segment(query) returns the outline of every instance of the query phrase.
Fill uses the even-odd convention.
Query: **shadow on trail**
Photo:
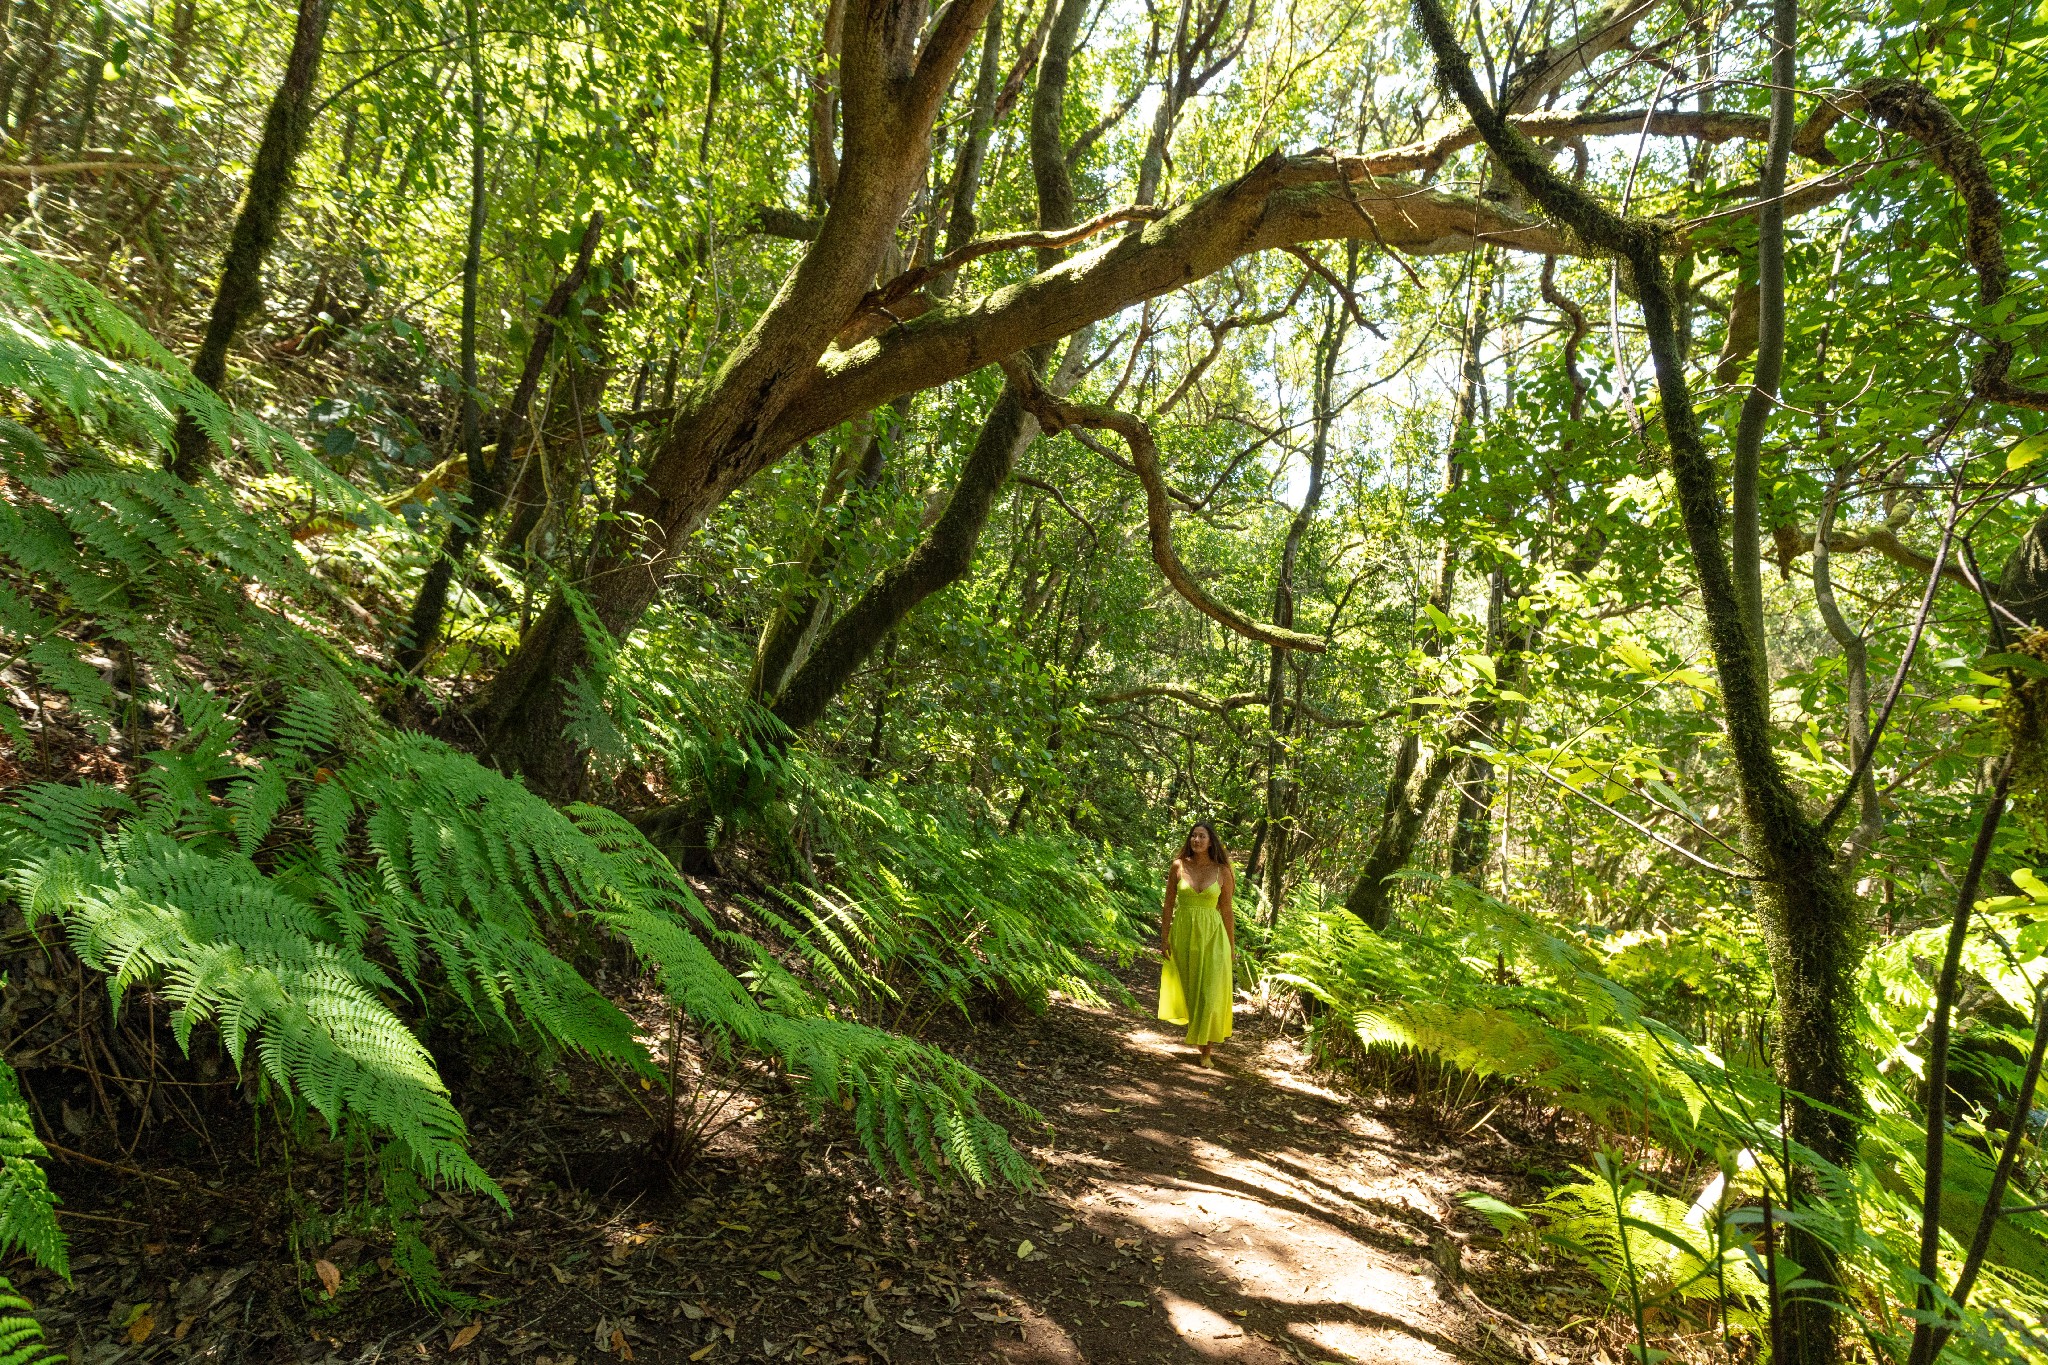
[[[1436,1258],[1478,1223],[1454,1202],[1456,1193],[1487,1181],[1458,1166],[1460,1154],[1318,1085],[1302,1052],[1263,1021],[1240,1011],[1237,1036],[1218,1049],[1219,1069],[1201,1070],[1173,1031],[1150,1017],[1151,993],[1140,984],[1138,1009],[1059,1005],[1006,1040],[993,1074],[1046,1115],[1054,1130],[1050,1145],[1036,1151],[1050,1186],[1040,1197],[1003,1201],[986,1223],[1001,1233],[988,1241],[1011,1254],[989,1272],[1016,1298],[1016,1338],[996,1343],[996,1358],[1014,1362],[1330,1361],[1426,1365],[1492,1355],[1465,1293],[1447,1280]]]

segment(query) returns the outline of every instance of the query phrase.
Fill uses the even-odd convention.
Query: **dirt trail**
[[[767,1361],[838,1365],[1116,1365],[1227,1360],[1260,1365],[1584,1358],[1555,1336],[1540,1344],[1484,1304],[1534,1305],[1536,1273],[1485,1247],[1487,1228],[1456,1199],[1475,1187],[1514,1199],[1529,1192],[1505,1141],[1448,1134],[1401,1100],[1365,1101],[1327,1089],[1294,1042],[1244,1008],[1214,1072],[1190,1064],[1195,1053],[1150,1017],[1153,969],[1130,974],[1137,1006],[1063,1003],[1009,1026],[956,1030],[941,1042],[1044,1115],[1048,1128],[1015,1131],[1046,1179],[1033,1193],[923,1189],[875,1175],[836,1113],[815,1120],[764,1072],[731,1093],[737,1123],[680,1183],[651,1175],[647,1102],[585,1065],[558,1087],[474,1082],[465,1105],[482,1161],[503,1183],[511,1207],[443,1193],[418,1212],[449,1289],[473,1296],[474,1308],[423,1309],[394,1270],[387,1233],[340,1219],[350,1202],[338,1148],[264,1165],[222,1142],[225,1162],[152,1160],[148,1175],[112,1159],[61,1160],[53,1167],[73,1248],[74,1282],[32,1273],[22,1283],[61,1350],[93,1365],[186,1361],[366,1365],[441,1359],[467,1365],[592,1365]]]
[[[1466,1189],[1506,1187],[1474,1146],[1462,1150],[1399,1108],[1372,1108],[1318,1084],[1308,1060],[1294,1043],[1241,1007],[1236,1037],[1218,1049],[1219,1070],[1202,1070],[1176,1030],[1149,1017],[1154,997],[1140,986],[1143,1011],[1061,1004],[974,1058],[1016,1094],[1038,1106],[1056,1130],[1050,1147],[1035,1150],[1049,1181],[1041,1199],[1011,1201],[1007,1230],[1034,1250],[994,1274],[1019,1300],[1020,1340],[996,1342],[991,1358],[1012,1362],[1325,1361],[1419,1365],[1502,1356],[1520,1334],[1503,1328],[1449,1269],[1474,1268],[1464,1244],[1486,1226],[1455,1201]]]

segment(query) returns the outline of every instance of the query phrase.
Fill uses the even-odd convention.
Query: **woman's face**
[[[1188,844],[1197,858],[1204,859],[1208,858],[1210,847],[1210,836],[1206,829],[1198,826],[1193,829],[1188,838]]]

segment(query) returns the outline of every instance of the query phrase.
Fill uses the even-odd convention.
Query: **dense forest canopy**
[[[21,952],[66,954],[104,983],[107,1046],[167,1020],[186,1059],[220,1052],[282,1121],[350,1135],[383,1174],[367,1192],[416,1295],[449,1294],[409,1219],[437,1184],[506,1196],[472,1151],[448,1050],[575,1054],[673,1092],[678,1039],[763,1058],[892,1173],[1029,1184],[1009,1129],[1031,1117],[914,1021],[1117,990],[1107,966],[1152,940],[1159,874],[1190,820],[1211,818],[1236,858],[1241,982],[1303,1006],[1324,1059],[1428,1064],[1567,1116],[1586,1162],[1534,1209],[1475,1203],[1516,1247],[1591,1267],[1646,1365],[1667,1348],[1835,1359],[2048,1359],[2039,1076],[2048,1031],[2042,678],[2048,671],[2047,11],[2006,3],[1477,5],[1134,0],[641,4],[6,0],[0,7],[0,397],[7,870]],[[42,1167],[78,1076],[39,1070],[28,996],[11,1002],[0,1244],[64,1271]],[[652,1043],[592,964],[655,982],[674,1035]],[[139,1136],[162,1116],[127,1092],[93,1101]],[[682,1162],[674,1103],[653,1146]]]

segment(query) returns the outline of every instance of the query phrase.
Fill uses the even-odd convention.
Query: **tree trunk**
[[[750,679],[750,693],[756,701],[772,705],[810,655],[829,619],[834,602],[829,579],[843,554],[844,536],[850,532],[844,495],[872,487],[879,478],[887,446],[881,432],[864,432],[857,472],[849,482],[845,456],[836,463],[820,505],[819,526],[794,587],[763,629]],[[1002,13],[999,2],[988,17],[968,128],[956,160],[943,251],[950,253],[972,240],[977,230],[976,205],[987,147],[992,134],[1001,72]],[[941,298],[950,293],[954,277],[945,273],[932,280],[928,291]],[[890,436],[899,433],[910,407],[908,398],[897,403]]]
[[[1345,903],[1345,907],[1378,933],[1391,925],[1394,888],[1390,879],[1407,865],[1435,800],[1457,761],[1457,749],[1472,737],[1469,729],[1461,726],[1443,736],[1438,747],[1423,761],[1419,736],[1411,734],[1404,741],[1395,764],[1373,846]]]
[[[97,11],[93,25],[91,48],[86,55],[80,115],[72,144],[74,154],[81,152],[87,144],[96,123],[104,69],[107,59],[105,54],[111,29],[111,15],[103,6]]]
[[[772,711],[793,731],[802,731],[820,720],[833,698],[878,645],[920,602],[966,575],[997,494],[1041,429],[1013,384],[1006,382],[980,431],[946,507],[918,546],[904,561],[886,571],[821,637],[774,697]],[[1059,134],[1072,53],[1087,0],[1068,0],[1049,35],[1032,104],[1032,161],[1040,205],[1040,228],[1070,227],[1074,198]],[[973,119],[958,162],[947,242],[948,252],[972,239],[979,167],[993,123],[1000,47],[985,43]],[[1085,327],[1071,342],[1052,390],[1063,394],[1091,333]],[[1040,348],[1029,356],[1034,367],[1046,363],[1049,348]],[[1040,252],[1041,266],[1058,261],[1059,251]]]
[[[313,111],[312,103],[332,0],[299,0],[293,40],[281,81],[269,109],[243,201],[235,223],[204,336],[191,368],[195,378],[218,392],[225,380],[227,355],[241,325],[254,313],[261,299],[261,273],[278,232],[296,163],[304,146]],[[182,480],[193,482],[203,474],[211,457],[211,442],[190,413],[183,413],[175,427],[169,467]]]
[[[923,182],[932,122],[959,60],[981,30],[993,0],[961,0],[938,15],[926,36],[923,8],[850,0],[845,7],[838,86],[843,148],[832,198],[816,239],[768,307],[715,375],[677,415],[653,453],[645,479],[598,536],[580,592],[590,626],[617,638],[632,630],[663,587],[686,540],[725,496],[791,448],[773,429],[874,282],[901,217]],[[498,761],[552,794],[573,794],[582,788],[582,757],[565,733],[569,685],[593,665],[584,619],[559,594],[540,615],[480,701],[475,720]]]
[[[509,511],[507,524],[498,546],[501,554],[526,557],[527,562],[559,559],[558,532],[571,516],[588,459],[588,440],[615,370],[603,333],[613,312],[630,303],[630,288],[618,270],[608,271],[610,285],[584,303],[573,347],[569,347],[542,411],[542,419],[517,469],[494,469],[495,474],[510,481],[504,500]]]
[[[1420,739],[1412,732],[1402,742],[1386,792],[1381,821],[1360,876],[1347,897],[1345,906],[1379,932],[1391,924],[1393,887],[1386,880],[1405,867],[1442,786],[1459,761],[1456,750],[1477,733],[1473,723],[1485,717],[1471,712],[1456,725],[1456,736],[1445,734],[1425,764],[1420,759]],[[1484,250],[1474,263],[1461,349],[1460,382],[1442,475],[1441,498],[1446,502],[1460,485],[1483,372],[1482,347],[1488,323],[1492,254]],[[1455,590],[1458,536],[1448,522],[1448,507],[1432,605],[1448,616]],[[1441,655],[1445,642],[1440,630],[1430,629],[1423,642],[1424,652],[1433,658]],[[1412,728],[1423,720],[1427,709],[1411,705],[1407,722]]]
[[[1301,545],[1316,516],[1322,494],[1332,426],[1335,420],[1335,374],[1350,320],[1345,301],[1333,293],[1326,300],[1328,310],[1317,348],[1313,398],[1314,412],[1308,483],[1301,506],[1290,522],[1275,583],[1273,624],[1291,630],[1295,624],[1295,573]],[[1270,648],[1268,666],[1268,727],[1266,805],[1262,826],[1268,833],[1262,890],[1268,927],[1278,923],[1283,899],[1292,823],[1286,760],[1287,738],[1299,711],[1287,706],[1287,650]],[[1356,284],[1359,253],[1354,243],[1348,253],[1345,288]]]
[[[1477,753],[1467,754],[1459,765],[1456,786],[1460,795],[1448,866],[1451,874],[1481,886],[1490,856],[1490,831],[1494,770],[1491,760]],[[1489,651],[1495,656],[1498,681],[1504,686],[1510,681],[1503,649],[1502,615],[1505,598],[1505,571],[1497,565],[1491,576],[1487,637]],[[1473,705],[1474,718],[1479,731],[1490,738],[1498,740],[1499,703],[1490,698]]]
[[[1021,395],[1007,382],[977,437],[959,481],[940,516],[919,546],[904,561],[890,567],[825,633],[774,702],[773,713],[794,732],[806,729],[823,716],[828,704],[889,631],[926,598],[963,576],[971,565],[978,538],[995,499],[1020,453],[1038,433],[1038,422],[1026,412]]]
[[[1865,934],[1862,917],[1820,824],[1807,814],[1773,750],[1763,650],[1729,563],[1719,473],[1702,434],[1679,349],[1679,329],[1669,272],[1661,255],[1666,230],[1621,217],[1558,174],[1485,98],[1438,0],[1415,0],[1415,9],[1435,54],[1438,74],[1466,107],[1491,151],[1539,205],[1593,246],[1621,258],[1640,301],[1658,387],[1676,491],[1712,649],[1749,852],[1760,878],[1767,943],[1778,990],[1778,1072],[1787,1092],[1789,1138],[1827,1162],[1842,1166],[1854,1161],[1862,1102],[1852,1058],[1855,987]],[[1824,1365],[1839,1354],[1838,1266],[1824,1241],[1794,1224],[1786,1230],[1786,1253],[1823,1288],[1796,1296],[1787,1307],[1786,1335],[1791,1357],[1805,1365]]]
[[[829,618],[834,595],[829,581],[843,554],[846,535],[851,534],[849,498],[874,486],[882,473],[887,445],[867,420],[854,423],[828,477],[818,513],[819,526],[798,575],[763,627],[749,681],[750,696],[759,703],[772,705],[795,673],[807,660]]]
[[[553,344],[557,328],[586,278],[603,223],[602,213],[593,213],[584,231],[573,266],[557,284],[540,311],[521,375],[502,417],[491,459],[487,465],[480,461],[470,466],[464,506],[447,527],[441,552],[424,579],[409,616],[406,638],[395,658],[402,673],[418,672],[438,642],[452,579],[487,520],[501,504],[507,463],[521,446],[529,412]]]

